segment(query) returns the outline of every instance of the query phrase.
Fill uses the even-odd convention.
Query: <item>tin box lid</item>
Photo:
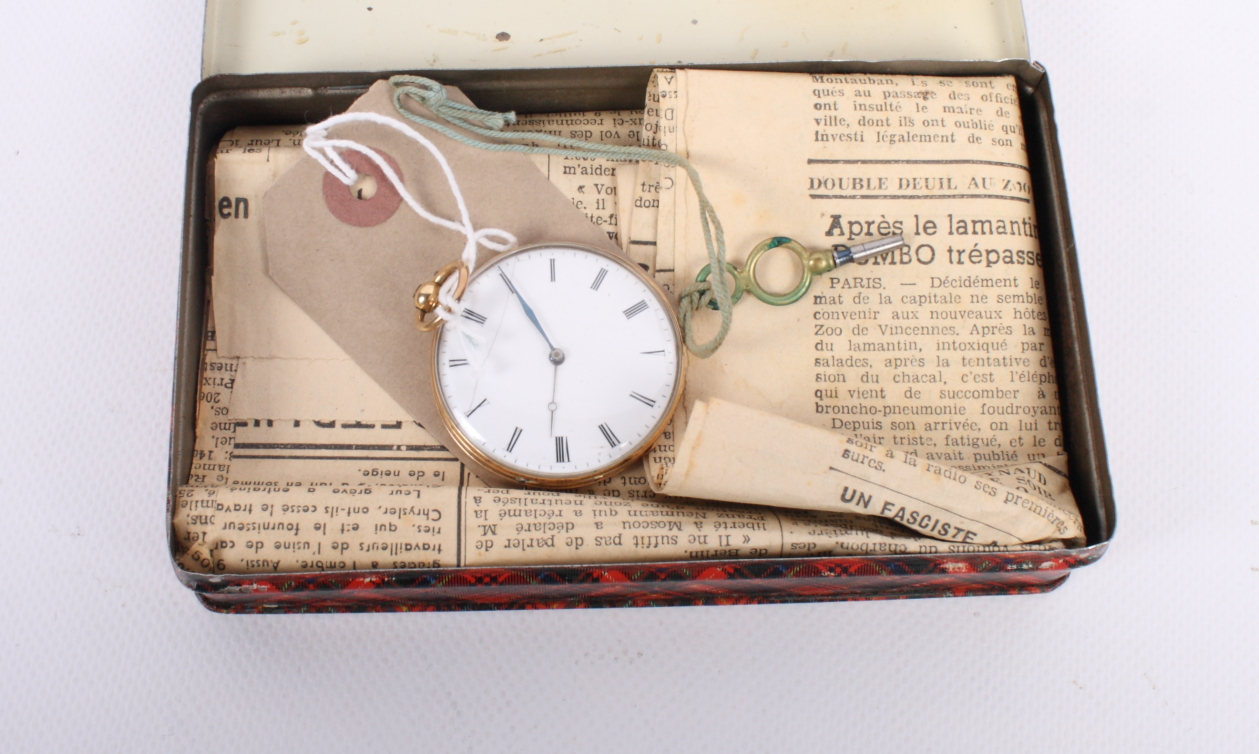
[[[343,71],[528,68],[790,62],[828,60],[1001,60],[1029,58],[1022,6],[1019,0],[899,0],[895,2],[816,0],[639,0],[611,3],[582,0],[479,0],[475,2],[417,2],[413,0],[207,0],[202,75]]]

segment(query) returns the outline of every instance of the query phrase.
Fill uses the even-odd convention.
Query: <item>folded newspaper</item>
[[[1039,245],[1015,82],[1011,77],[960,78],[662,70],[653,75],[645,110],[523,116],[512,128],[663,148],[691,160],[723,222],[731,261],[738,264],[761,239],[786,235],[819,250],[901,233],[909,245],[818,277],[804,300],[776,308],[747,297],[736,306],[731,334],[713,358],[690,360],[686,394],[672,426],[639,465],[591,487],[570,493],[488,488],[399,406],[268,277],[261,196],[278,177],[303,158],[300,127],[238,128],[225,136],[212,160],[214,227],[211,291],[193,469],[173,508],[179,563],[191,571],[245,573],[496,565],[579,564],[862,554],[955,553],[1053,549],[1083,544],[1083,529],[1067,480]],[[537,168],[617,244],[670,291],[687,286],[707,261],[695,200],[683,171],[650,163],[534,155]],[[770,255],[760,278],[786,288],[798,273],[790,259]],[[716,316],[700,315],[700,339],[716,328]]]

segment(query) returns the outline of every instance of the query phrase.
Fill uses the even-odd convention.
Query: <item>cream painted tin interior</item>
[[[1017,0],[902,0],[895,2],[864,0],[640,0],[614,3],[585,0],[480,0],[476,2],[421,2],[402,0],[207,0],[202,74],[374,70],[585,67],[589,66],[907,59],[972,60],[1028,59],[1028,49],[1021,3]]]

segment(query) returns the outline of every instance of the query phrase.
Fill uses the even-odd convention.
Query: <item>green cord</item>
[[[399,113],[407,119],[426,126],[462,144],[490,151],[591,157],[655,162],[684,168],[690,180],[700,204],[700,217],[711,269],[725,269],[726,251],[723,230],[716,213],[704,192],[699,174],[685,158],[673,153],[650,148],[599,144],[534,132],[503,132],[504,126],[516,123],[515,112],[502,113],[483,110],[449,100],[444,86],[430,79],[416,76],[398,75],[388,80],[395,88],[393,102]],[[687,348],[699,358],[708,358],[719,348],[730,328],[733,305],[728,283],[724,275],[716,275],[687,287],[680,294],[680,322]],[[412,113],[403,106],[403,97],[410,97],[428,109],[438,118],[472,133],[494,139],[537,140],[546,141],[572,148],[560,149],[522,144],[490,142],[473,139],[440,123]],[[721,324],[715,336],[706,343],[696,344],[692,331],[692,313],[704,305],[720,312]]]

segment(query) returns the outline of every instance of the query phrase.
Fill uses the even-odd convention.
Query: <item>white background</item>
[[[163,507],[188,101],[199,75],[202,11],[196,2],[8,3],[0,17],[0,539],[0,747],[4,752],[573,751],[1259,751],[1259,476],[1255,474],[1257,301],[1255,244],[1256,172],[1255,12],[1248,3],[1027,2],[1032,53],[1052,74],[1118,509],[1119,531],[1107,556],[1046,596],[846,604],[406,615],[225,617],[209,613],[176,581],[168,562]]]

